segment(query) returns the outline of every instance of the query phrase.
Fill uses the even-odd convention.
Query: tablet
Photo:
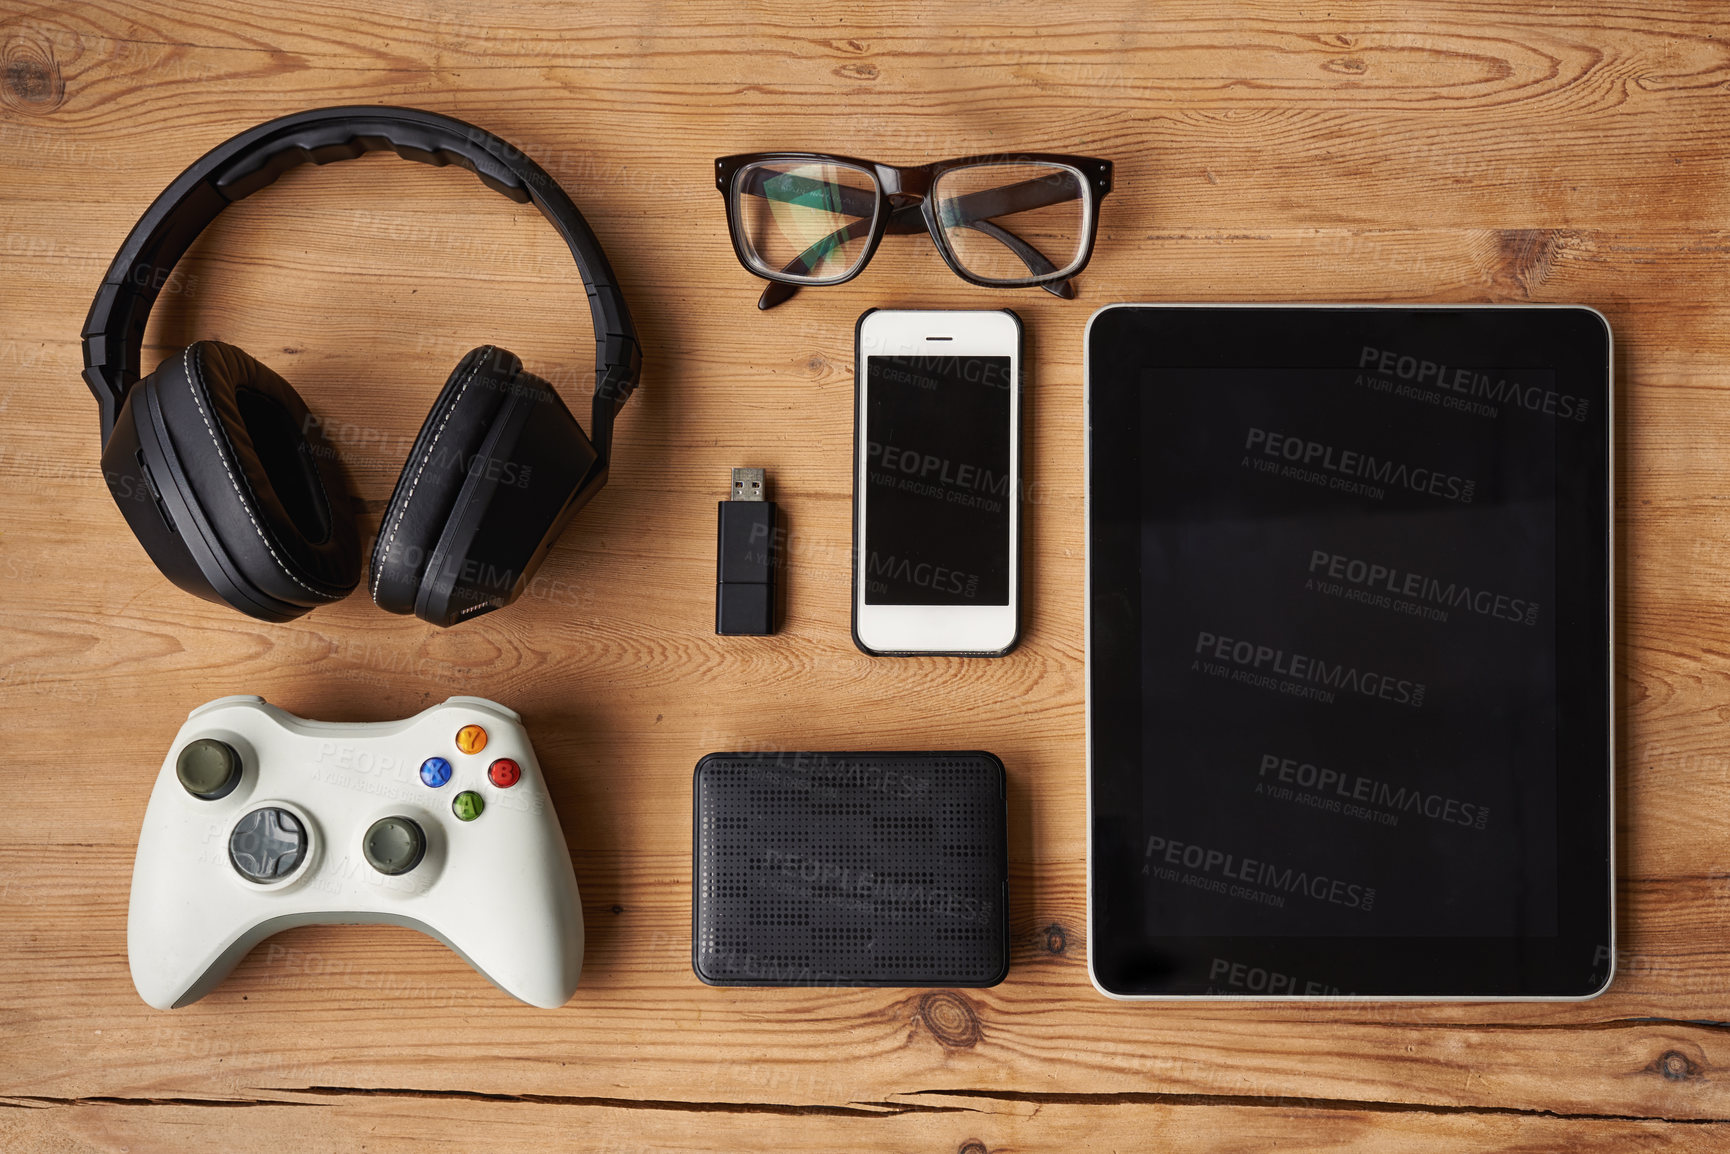
[[[1093,315],[1087,330],[1089,969],[1097,988],[1112,997],[1586,999],[1607,988],[1613,968],[1611,334],[1604,317],[1589,308],[1532,306],[1308,307],[1111,305]]]

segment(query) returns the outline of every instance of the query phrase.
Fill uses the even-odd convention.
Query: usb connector
[[[766,501],[766,471],[762,468],[733,468],[731,472],[732,482],[730,500],[737,501],[762,502]]]
[[[720,635],[769,635],[776,630],[777,571],[780,563],[776,505],[767,499],[765,470],[761,468],[733,468],[729,499],[718,503],[718,540],[716,610],[716,633]]]

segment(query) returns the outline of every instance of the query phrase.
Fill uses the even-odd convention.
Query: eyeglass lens
[[[816,283],[838,280],[855,270],[865,255],[877,207],[877,186],[874,174],[864,169],[837,162],[769,161],[749,164],[736,175],[732,200],[739,238],[749,259],[763,271]]]

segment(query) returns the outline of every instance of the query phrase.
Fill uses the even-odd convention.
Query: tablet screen
[[[1145,442],[1174,427],[1188,432],[1143,466],[1142,625],[1143,747],[1160,749],[1159,784],[1144,795],[1149,928],[1181,933],[1476,934],[1555,933],[1555,843],[1554,454],[1550,437],[1485,435],[1499,417],[1432,405],[1427,394],[1400,396],[1376,370],[1147,370],[1141,417]],[[1548,374],[1493,370],[1485,375],[1514,389],[1549,391]]]
[[[1141,975],[1126,992],[1230,993],[1229,969],[1251,954],[1263,970],[1333,992],[1518,994],[1526,979],[1503,973],[1467,989],[1406,960],[1399,976],[1364,968],[1379,954],[1391,965],[1432,945],[1484,943],[1478,961],[1533,942],[1578,953],[1581,933],[1608,941],[1608,926],[1591,924],[1564,878],[1582,866],[1607,893],[1607,472],[1607,359],[1594,375],[1570,358],[1538,359],[1483,327],[1492,310],[1450,310],[1451,326],[1420,310],[1170,310],[1163,340],[1135,332],[1109,357],[1116,383],[1090,376],[1091,513],[1112,541],[1090,556],[1094,642],[1110,628],[1105,664],[1113,689],[1096,694],[1101,667],[1090,652],[1095,867],[1114,870],[1096,946],[1117,959],[1116,972],[1188,970],[1187,977]],[[1524,316],[1578,317],[1584,310],[1525,310]],[[1296,313],[1306,322],[1293,331],[1275,319]]]

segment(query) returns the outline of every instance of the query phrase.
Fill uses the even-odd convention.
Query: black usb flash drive
[[[718,546],[715,632],[720,635],[766,635],[775,632],[777,571],[780,563],[776,504],[767,500],[764,468],[734,468],[729,499],[718,503]]]

